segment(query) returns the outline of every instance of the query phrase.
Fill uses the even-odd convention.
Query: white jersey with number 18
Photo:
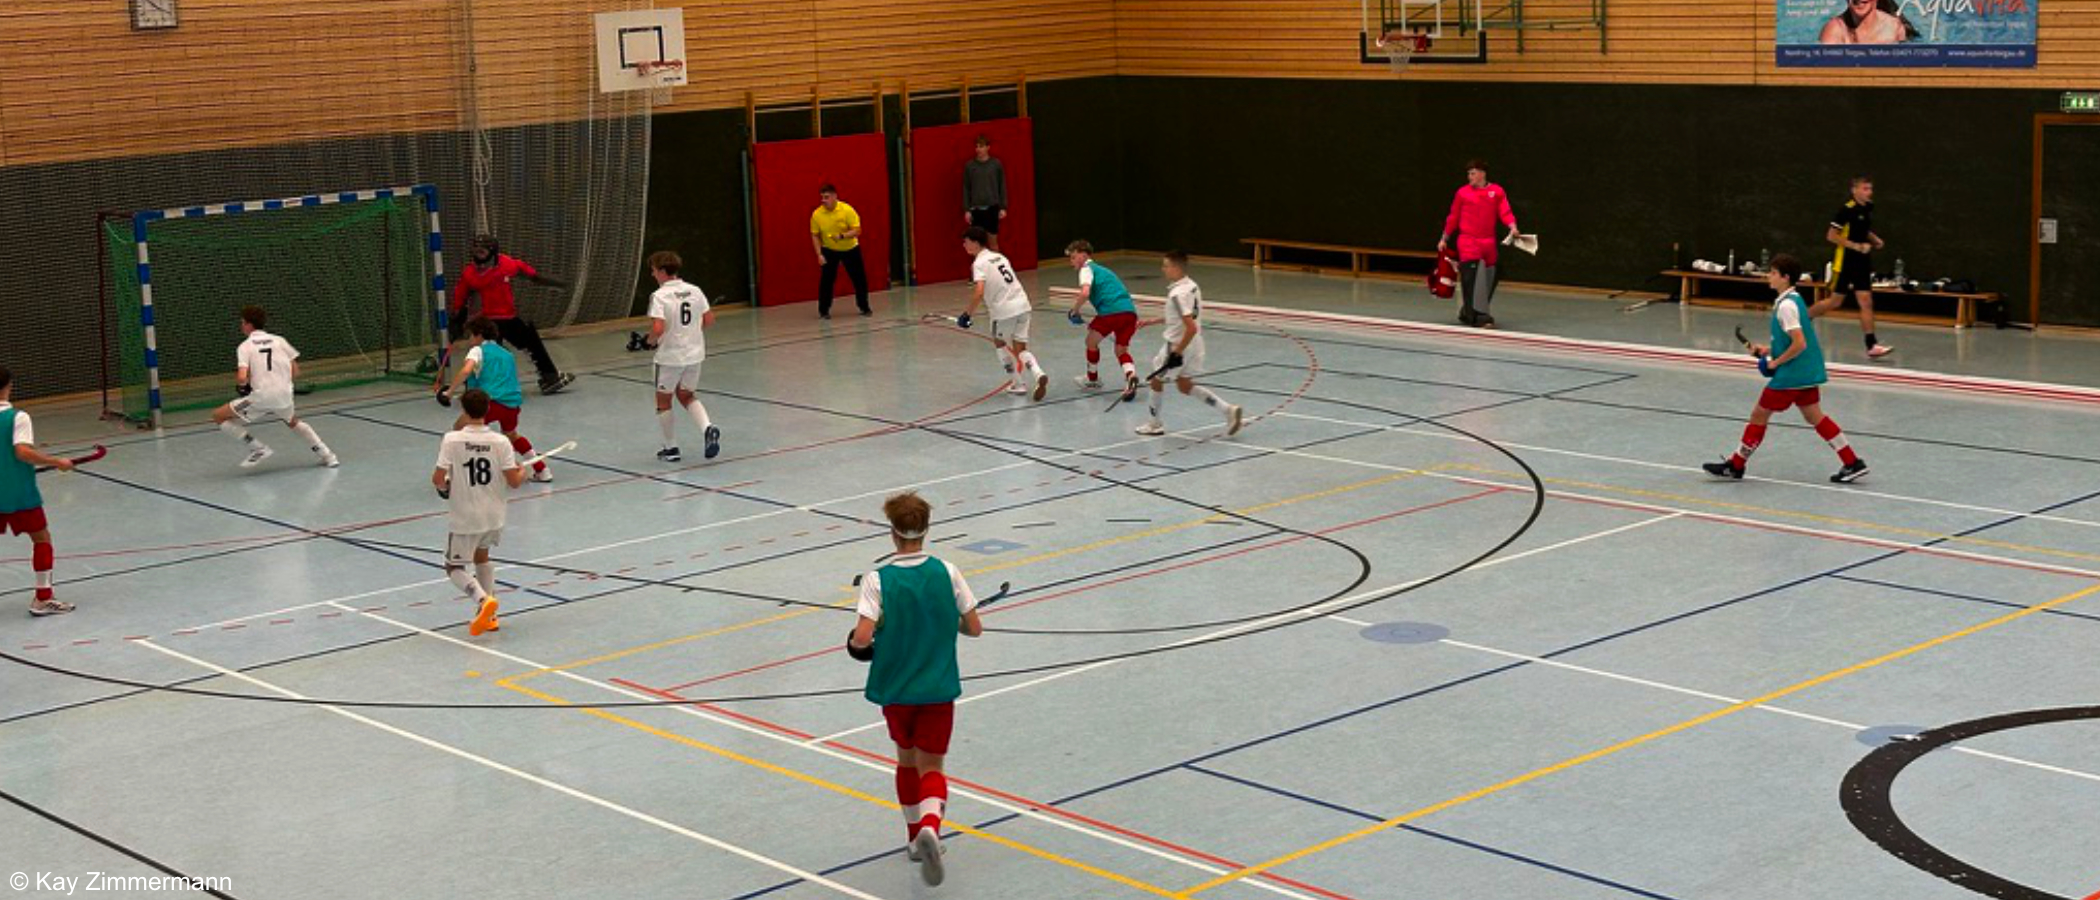
[[[676,367],[697,365],[706,358],[703,319],[710,308],[707,298],[699,288],[675,278],[662,284],[651,296],[649,316],[665,323],[653,361],[660,366]]]
[[[257,328],[240,344],[237,354],[238,365],[247,370],[247,383],[251,390],[250,396],[256,405],[267,408],[279,408],[290,406],[293,400],[292,363],[299,358],[299,353],[289,341]]]
[[[454,534],[479,534],[500,530],[504,527],[509,486],[503,473],[519,468],[519,461],[508,439],[485,425],[474,425],[445,434],[435,467],[449,472],[449,531]]]

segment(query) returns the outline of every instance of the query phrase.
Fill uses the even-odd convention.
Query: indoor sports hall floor
[[[878,298],[876,317],[818,323],[807,308],[726,312],[711,338],[702,396],[726,434],[723,456],[704,463],[687,422],[685,464],[657,464],[645,356],[623,352],[624,332],[555,342],[580,379],[572,393],[527,402],[524,429],[541,444],[578,440],[551,485],[518,490],[503,547],[503,628],[478,639],[436,565],[444,519],[426,481],[448,410],[396,387],[307,407],[345,464],[323,471],[274,427],[258,431],[285,451],[250,473],[232,442],[208,427],[123,439],[88,473],[44,479],[71,617],[0,616],[0,651],[50,670],[0,662],[1,870],[221,876],[232,897],[1013,898],[1948,898],[1980,896],[1899,860],[1848,822],[1839,784],[1890,733],[2091,702],[2100,691],[2100,452],[2090,411],[1836,383],[1825,401],[1875,471],[1858,486],[1829,485],[1834,455],[1785,416],[1744,482],[1713,483],[1696,469],[1735,443],[1756,376],[1429,338],[1377,327],[1210,315],[1211,385],[1246,406],[1251,424],[1231,439],[1200,403],[1173,396],[1165,439],[1132,435],[1142,410],[1075,391],[1079,338],[1038,290],[1037,341],[1054,389],[1040,405],[1007,397],[984,338],[918,318],[961,306],[957,286]],[[963,653],[968,682],[949,768],[955,782],[947,885],[928,890],[903,858],[883,733],[841,645],[851,578],[889,550],[880,499],[909,486],[935,503],[935,551],[961,565],[980,594],[1014,587]],[[1893,784],[1893,808],[1919,839],[1990,875],[2073,900],[2100,890],[2100,720],[2080,718],[2006,729],[1924,754]],[[27,601],[26,541],[4,545],[7,603]],[[143,691],[51,671],[249,696],[246,700]],[[1942,337],[1907,328],[1893,335],[1919,347]],[[1212,300],[1244,299],[1221,272]]]

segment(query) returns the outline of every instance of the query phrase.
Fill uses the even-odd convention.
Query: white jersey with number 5
[[[285,339],[258,329],[251,332],[240,345],[237,353],[238,365],[247,370],[250,397],[257,406],[268,408],[289,407],[293,401],[292,362],[299,358],[299,352]]]
[[[994,320],[1009,319],[1030,311],[1032,307],[1024,287],[1020,284],[1011,264],[1006,257],[995,251],[985,249],[976,256],[973,266],[973,281],[984,285],[984,301],[989,317]]]
[[[519,461],[508,439],[484,425],[474,425],[445,434],[435,467],[449,472],[449,529],[452,534],[477,534],[501,530],[505,523],[508,486],[504,472],[519,468]]]
[[[649,316],[666,324],[653,360],[657,365],[670,367],[690,366],[701,363],[705,357],[703,318],[711,307],[702,290],[674,277],[652,293]]]
[[[1185,276],[1170,285],[1163,320],[1163,336],[1169,347],[1178,343],[1182,338],[1186,329],[1183,317],[1196,318],[1200,316],[1201,300],[1200,287],[1190,278]]]

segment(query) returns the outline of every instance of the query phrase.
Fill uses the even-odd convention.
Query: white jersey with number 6
[[[653,359],[657,365],[668,367],[690,366],[702,362],[705,357],[703,318],[711,307],[702,290],[676,278],[666,282],[652,293],[649,316],[666,324]]]
[[[1199,318],[1202,300],[1200,287],[1190,278],[1185,276],[1170,285],[1163,315],[1163,336],[1169,348],[1181,340],[1186,329],[1184,318]],[[1199,327],[1198,340],[1202,336]]]
[[[519,469],[519,461],[508,439],[483,425],[474,425],[445,434],[435,467],[449,472],[449,531],[454,534],[477,534],[501,530],[505,524],[508,487],[504,472]]]
[[[247,383],[251,389],[249,397],[257,407],[282,408],[293,404],[292,363],[300,357],[298,351],[285,339],[259,329],[251,332],[237,349],[238,366],[247,370]]]
[[[986,249],[976,256],[973,266],[973,281],[984,285],[984,301],[989,317],[994,320],[1010,319],[1028,312],[1032,309],[1029,298],[1007,258],[998,252]]]

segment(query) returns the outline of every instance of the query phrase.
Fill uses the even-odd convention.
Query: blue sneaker
[[[704,458],[713,459],[718,455],[721,432],[718,426],[711,425],[704,431]]]

